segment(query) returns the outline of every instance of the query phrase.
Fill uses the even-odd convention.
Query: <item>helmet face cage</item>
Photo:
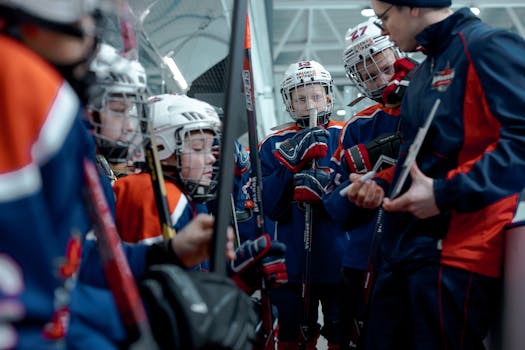
[[[348,30],[345,37],[347,46],[343,53],[343,58],[345,70],[348,77],[359,91],[367,97],[376,100],[380,100],[382,92],[387,85],[394,72],[393,64],[395,60],[402,56],[399,50],[395,47],[394,43],[390,41],[388,37],[381,35],[381,31],[373,22],[373,18],[354,27]]]
[[[214,108],[205,102],[182,95],[171,95],[167,94],[156,96],[152,99],[151,112],[156,140],[158,148],[159,158],[164,161],[163,168],[167,176],[174,179],[182,188],[187,195],[197,202],[205,202],[213,199],[217,188],[218,172],[217,152],[220,146],[220,120]]]
[[[333,108],[334,98],[332,78],[330,74],[322,65],[315,61],[302,61],[290,65],[284,75],[281,85],[281,93],[286,109],[292,118],[302,127],[308,127],[308,122],[309,110],[317,108],[318,124],[325,124],[329,121]]]
[[[104,155],[111,164],[131,162],[141,159],[144,136],[141,130],[147,121],[146,105],[147,101],[146,75],[144,69],[140,63],[121,57],[115,49],[108,45],[101,44],[100,50],[91,64],[90,69],[94,74],[96,78],[95,82],[89,91],[88,109],[91,115],[90,119],[93,129],[93,134],[100,152]]]
[[[219,170],[219,165],[216,161],[217,148],[220,148],[220,130],[199,127],[197,128],[185,128],[175,133],[175,138],[178,139],[179,145],[175,150],[178,177],[184,188],[184,191],[194,200],[198,202],[205,202],[215,198],[217,189]]]

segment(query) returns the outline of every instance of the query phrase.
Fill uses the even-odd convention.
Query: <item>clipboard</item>
[[[419,129],[413,142],[409,147],[408,154],[404,161],[400,175],[391,193],[389,198],[392,199],[396,198],[400,193],[415,161],[419,151],[440,104],[441,100],[438,98],[435,102],[423,126],[419,128]]]

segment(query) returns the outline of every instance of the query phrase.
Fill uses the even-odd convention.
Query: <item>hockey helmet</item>
[[[383,90],[387,85],[390,78],[394,74],[393,64],[395,60],[401,57],[401,53],[387,36],[383,36],[380,29],[374,23],[374,19],[370,18],[369,20],[349,29],[345,35],[346,47],[343,53],[343,58],[345,70],[347,75],[354,85],[363,95],[377,101],[381,101],[381,94]]]
[[[290,65],[284,74],[281,84],[281,95],[287,111],[294,120],[302,126],[308,126],[308,115],[300,115],[294,108],[292,98],[292,92],[300,87],[306,87],[316,84],[321,85],[324,89],[329,101],[323,101],[322,106],[318,106],[318,124],[327,124],[333,109],[334,98],[333,85],[333,81],[330,73],[318,62],[311,60],[297,62]]]
[[[99,152],[106,156],[107,160],[113,164],[131,161],[128,155],[141,154],[143,136],[141,130],[147,119],[146,105],[147,101],[147,90],[145,69],[139,62],[130,60],[124,57],[113,47],[107,44],[100,44],[95,57],[90,65],[90,72],[94,77],[94,82],[88,89],[88,101],[87,108],[90,113],[90,121]]]
[[[208,167],[212,169],[211,179],[202,178],[204,172],[196,171],[197,177],[193,175],[188,175],[187,166],[182,163],[182,156],[191,156],[197,152],[207,152],[206,148],[196,151],[191,146],[191,141],[205,132],[210,132],[213,137],[213,148],[209,150],[214,156],[219,146],[219,142],[221,122],[215,109],[207,103],[184,95],[165,94],[151,97],[150,112],[153,125],[153,130],[156,140],[159,157],[162,161],[167,159],[175,153],[177,164],[173,170],[170,166],[163,165],[164,172],[169,177],[173,177],[175,181],[181,185],[186,193],[195,201],[202,202],[214,199],[218,175],[217,164],[203,164],[202,168]]]

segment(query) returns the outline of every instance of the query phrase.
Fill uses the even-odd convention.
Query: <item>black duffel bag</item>
[[[153,265],[138,285],[148,313],[153,333],[157,342],[161,349],[187,350],[196,349],[226,349],[245,350],[252,349],[257,321],[257,316],[250,298],[233,283],[230,278],[211,272],[189,271],[172,264]]]

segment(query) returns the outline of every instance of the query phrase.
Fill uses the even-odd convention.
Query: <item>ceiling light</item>
[[[346,115],[346,110],[342,109],[340,109],[336,111],[336,115],[340,116],[342,117]]]
[[[471,8],[470,6],[470,10],[474,15],[478,16],[480,13],[480,9],[476,7],[472,6]]]
[[[162,58],[164,62],[168,67],[172,73],[174,78],[178,84],[181,89],[185,91],[188,89],[188,85],[186,81],[175,62],[172,57],[166,56]]]
[[[370,17],[375,16],[375,13],[373,9],[368,7],[361,10],[361,15],[365,17]]]

